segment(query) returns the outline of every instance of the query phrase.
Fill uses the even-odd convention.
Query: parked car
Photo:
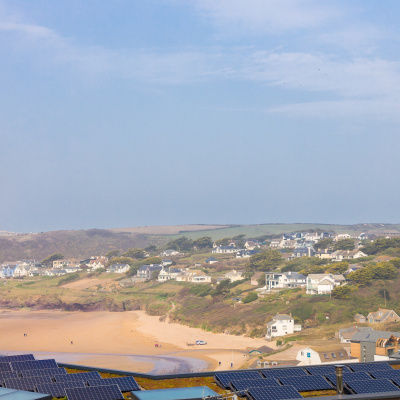
[[[197,340],[196,343],[196,345],[205,345],[208,343],[205,341],[201,340]]]

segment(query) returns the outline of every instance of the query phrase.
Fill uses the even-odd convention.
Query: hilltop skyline
[[[84,3],[72,0],[65,4],[42,0],[32,3],[21,0],[0,0],[0,55],[2,59],[0,136],[1,230],[22,232],[152,225],[289,223],[296,222],[353,224],[363,221],[399,222],[400,188],[396,184],[399,173],[399,97],[400,75],[398,29],[399,3],[387,0],[384,7],[376,1],[318,1],[204,0],[89,1]]]

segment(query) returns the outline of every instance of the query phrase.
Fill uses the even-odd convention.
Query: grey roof
[[[160,265],[153,266],[147,265],[143,265],[137,270],[140,271],[144,271],[148,270],[150,271],[161,270],[162,268],[162,266]]]
[[[214,261],[219,261],[213,257],[210,257],[206,259],[205,262]]]
[[[298,272],[294,272],[288,273],[290,272],[286,272],[281,275],[284,275],[288,277],[290,277],[294,279],[298,279],[299,281],[299,279],[304,280],[306,279],[306,276],[302,274],[296,273]]]
[[[370,331],[358,332],[354,334],[351,340],[353,342],[371,342],[375,343],[378,339],[389,339],[392,335],[398,337],[400,336],[400,332],[375,331],[371,330],[373,331]]]
[[[275,320],[290,320],[294,318],[290,316],[285,314],[278,314],[274,316],[273,319],[273,320],[277,321]]]

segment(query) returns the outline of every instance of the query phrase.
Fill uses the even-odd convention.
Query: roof
[[[382,321],[386,319],[391,313],[393,313],[397,315],[394,310],[383,309],[379,309],[378,311],[369,313],[367,318],[373,317],[372,318],[377,321]]]
[[[300,274],[296,272],[286,272],[281,274],[291,278],[299,280],[305,280],[306,278],[306,276],[302,274]]]
[[[399,332],[377,331],[371,330],[373,331],[358,332],[354,334],[351,340],[353,342],[370,342],[375,343],[379,339],[389,339],[391,336],[400,337],[400,333]]]
[[[14,389],[1,387],[0,390],[0,397],[3,397],[4,399],[11,400],[37,400],[41,399],[45,400],[49,399],[49,400],[53,397],[51,395],[45,394],[16,390]]]
[[[213,397],[218,395],[218,394],[206,386],[202,386],[200,387],[189,387],[183,388],[163,389],[151,390],[139,391],[131,392],[132,398],[140,400],[169,400],[192,399],[201,399],[209,396]]]
[[[210,257],[206,259],[205,262],[215,261],[219,261],[213,257]]]
[[[294,318],[289,315],[283,314],[278,314],[273,317],[273,320],[277,321],[278,320],[290,320]]]

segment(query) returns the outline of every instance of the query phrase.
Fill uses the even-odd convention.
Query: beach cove
[[[253,339],[247,337],[213,333],[173,323],[161,322],[158,316],[148,316],[144,311],[114,312],[86,312],[36,311],[16,311],[2,310],[0,314],[0,354],[13,354],[31,352],[38,358],[55,358],[58,362],[147,373],[159,374],[213,370],[225,370],[230,368],[232,362],[235,369],[240,368],[247,360],[246,349],[264,346],[275,348],[274,343],[267,342],[263,339]],[[197,345],[189,346],[197,340],[204,340],[208,344],[203,346]]]

